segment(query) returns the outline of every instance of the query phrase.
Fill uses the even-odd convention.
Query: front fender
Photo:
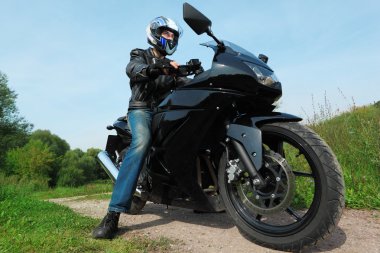
[[[261,131],[259,127],[265,123],[284,122],[297,122],[303,119],[293,115],[277,112],[273,112],[265,115],[243,115],[238,117],[233,120],[233,123],[229,124],[227,132],[227,136],[237,141],[242,144],[250,159],[257,171],[262,167],[262,159],[263,155],[262,144],[262,135]]]

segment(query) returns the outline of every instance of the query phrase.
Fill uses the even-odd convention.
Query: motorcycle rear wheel
[[[265,214],[259,214],[252,206],[255,201],[252,192],[244,192],[244,198],[242,198],[243,179],[228,183],[227,162],[226,152],[222,156],[219,164],[218,177],[219,189],[227,211],[241,232],[254,242],[263,246],[279,250],[290,251],[298,251],[306,246],[311,245],[331,234],[339,221],[344,207],[344,183],[341,169],[335,155],[323,140],[309,128],[298,123],[287,123],[278,123],[262,125],[263,148],[270,152],[274,152],[285,158],[291,169],[295,179],[295,192],[294,197],[288,207],[275,213]],[[263,173],[263,168],[258,173]],[[245,182],[245,187],[250,184]],[[250,197],[253,203],[249,203]]]
[[[142,210],[145,206],[147,201],[146,200],[142,200],[141,198],[137,196],[133,196],[130,209],[126,212],[131,215],[135,215],[140,214]]]

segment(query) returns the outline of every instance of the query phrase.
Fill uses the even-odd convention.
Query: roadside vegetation
[[[323,115],[332,115],[326,119],[310,122],[309,126],[315,130],[330,146],[336,155],[343,170],[346,187],[346,206],[352,208],[361,208],[380,209],[380,101],[371,105],[360,107],[352,106],[350,110],[334,117],[330,112]]]
[[[170,252],[171,241],[163,237],[155,240],[142,236],[131,237],[126,240],[122,238],[117,238],[113,240],[96,240],[91,238],[91,231],[99,222],[99,220],[82,216],[74,212],[70,209],[66,207],[31,197],[29,192],[11,185],[6,185],[0,184],[0,252]]]
[[[46,199],[61,198],[79,196],[87,196],[93,198],[100,198],[104,195],[108,196],[112,190],[113,184],[111,180],[97,180],[82,186],[74,187],[61,187],[59,186],[54,188],[50,188],[46,190],[31,192],[31,196],[36,198],[45,200]]]

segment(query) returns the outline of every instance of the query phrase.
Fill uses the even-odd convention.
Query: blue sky
[[[90,147],[104,148],[108,132],[104,127],[126,113],[130,94],[128,78],[125,74],[125,67],[129,60],[129,51],[134,48],[147,48],[145,29],[148,22],[155,17],[162,15],[176,20],[184,30],[177,52],[171,57],[182,64],[191,58],[200,58],[205,68],[210,67],[213,51],[198,45],[211,39],[206,35],[197,36],[182,19],[182,1],[173,0],[151,1],[146,0],[130,1],[66,0],[62,1],[40,0],[29,1],[11,0],[0,0],[0,71],[8,75],[10,87],[18,94],[17,105],[22,116],[35,125],[35,129],[48,129],[68,141],[71,147],[85,150]],[[312,96],[315,108],[324,103],[325,94],[334,109],[344,110],[352,104],[363,105],[380,100],[379,83],[377,75],[380,70],[380,1],[300,1],[221,1],[211,0],[207,1],[188,1],[212,20],[214,34],[219,38],[231,41],[256,54],[263,53],[269,56],[269,66],[274,69],[283,86],[283,94],[279,110],[305,117],[313,115]]]

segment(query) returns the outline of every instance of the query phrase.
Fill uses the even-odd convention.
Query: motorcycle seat
[[[129,122],[128,121],[126,116],[122,116],[117,119],[119,121]]]

